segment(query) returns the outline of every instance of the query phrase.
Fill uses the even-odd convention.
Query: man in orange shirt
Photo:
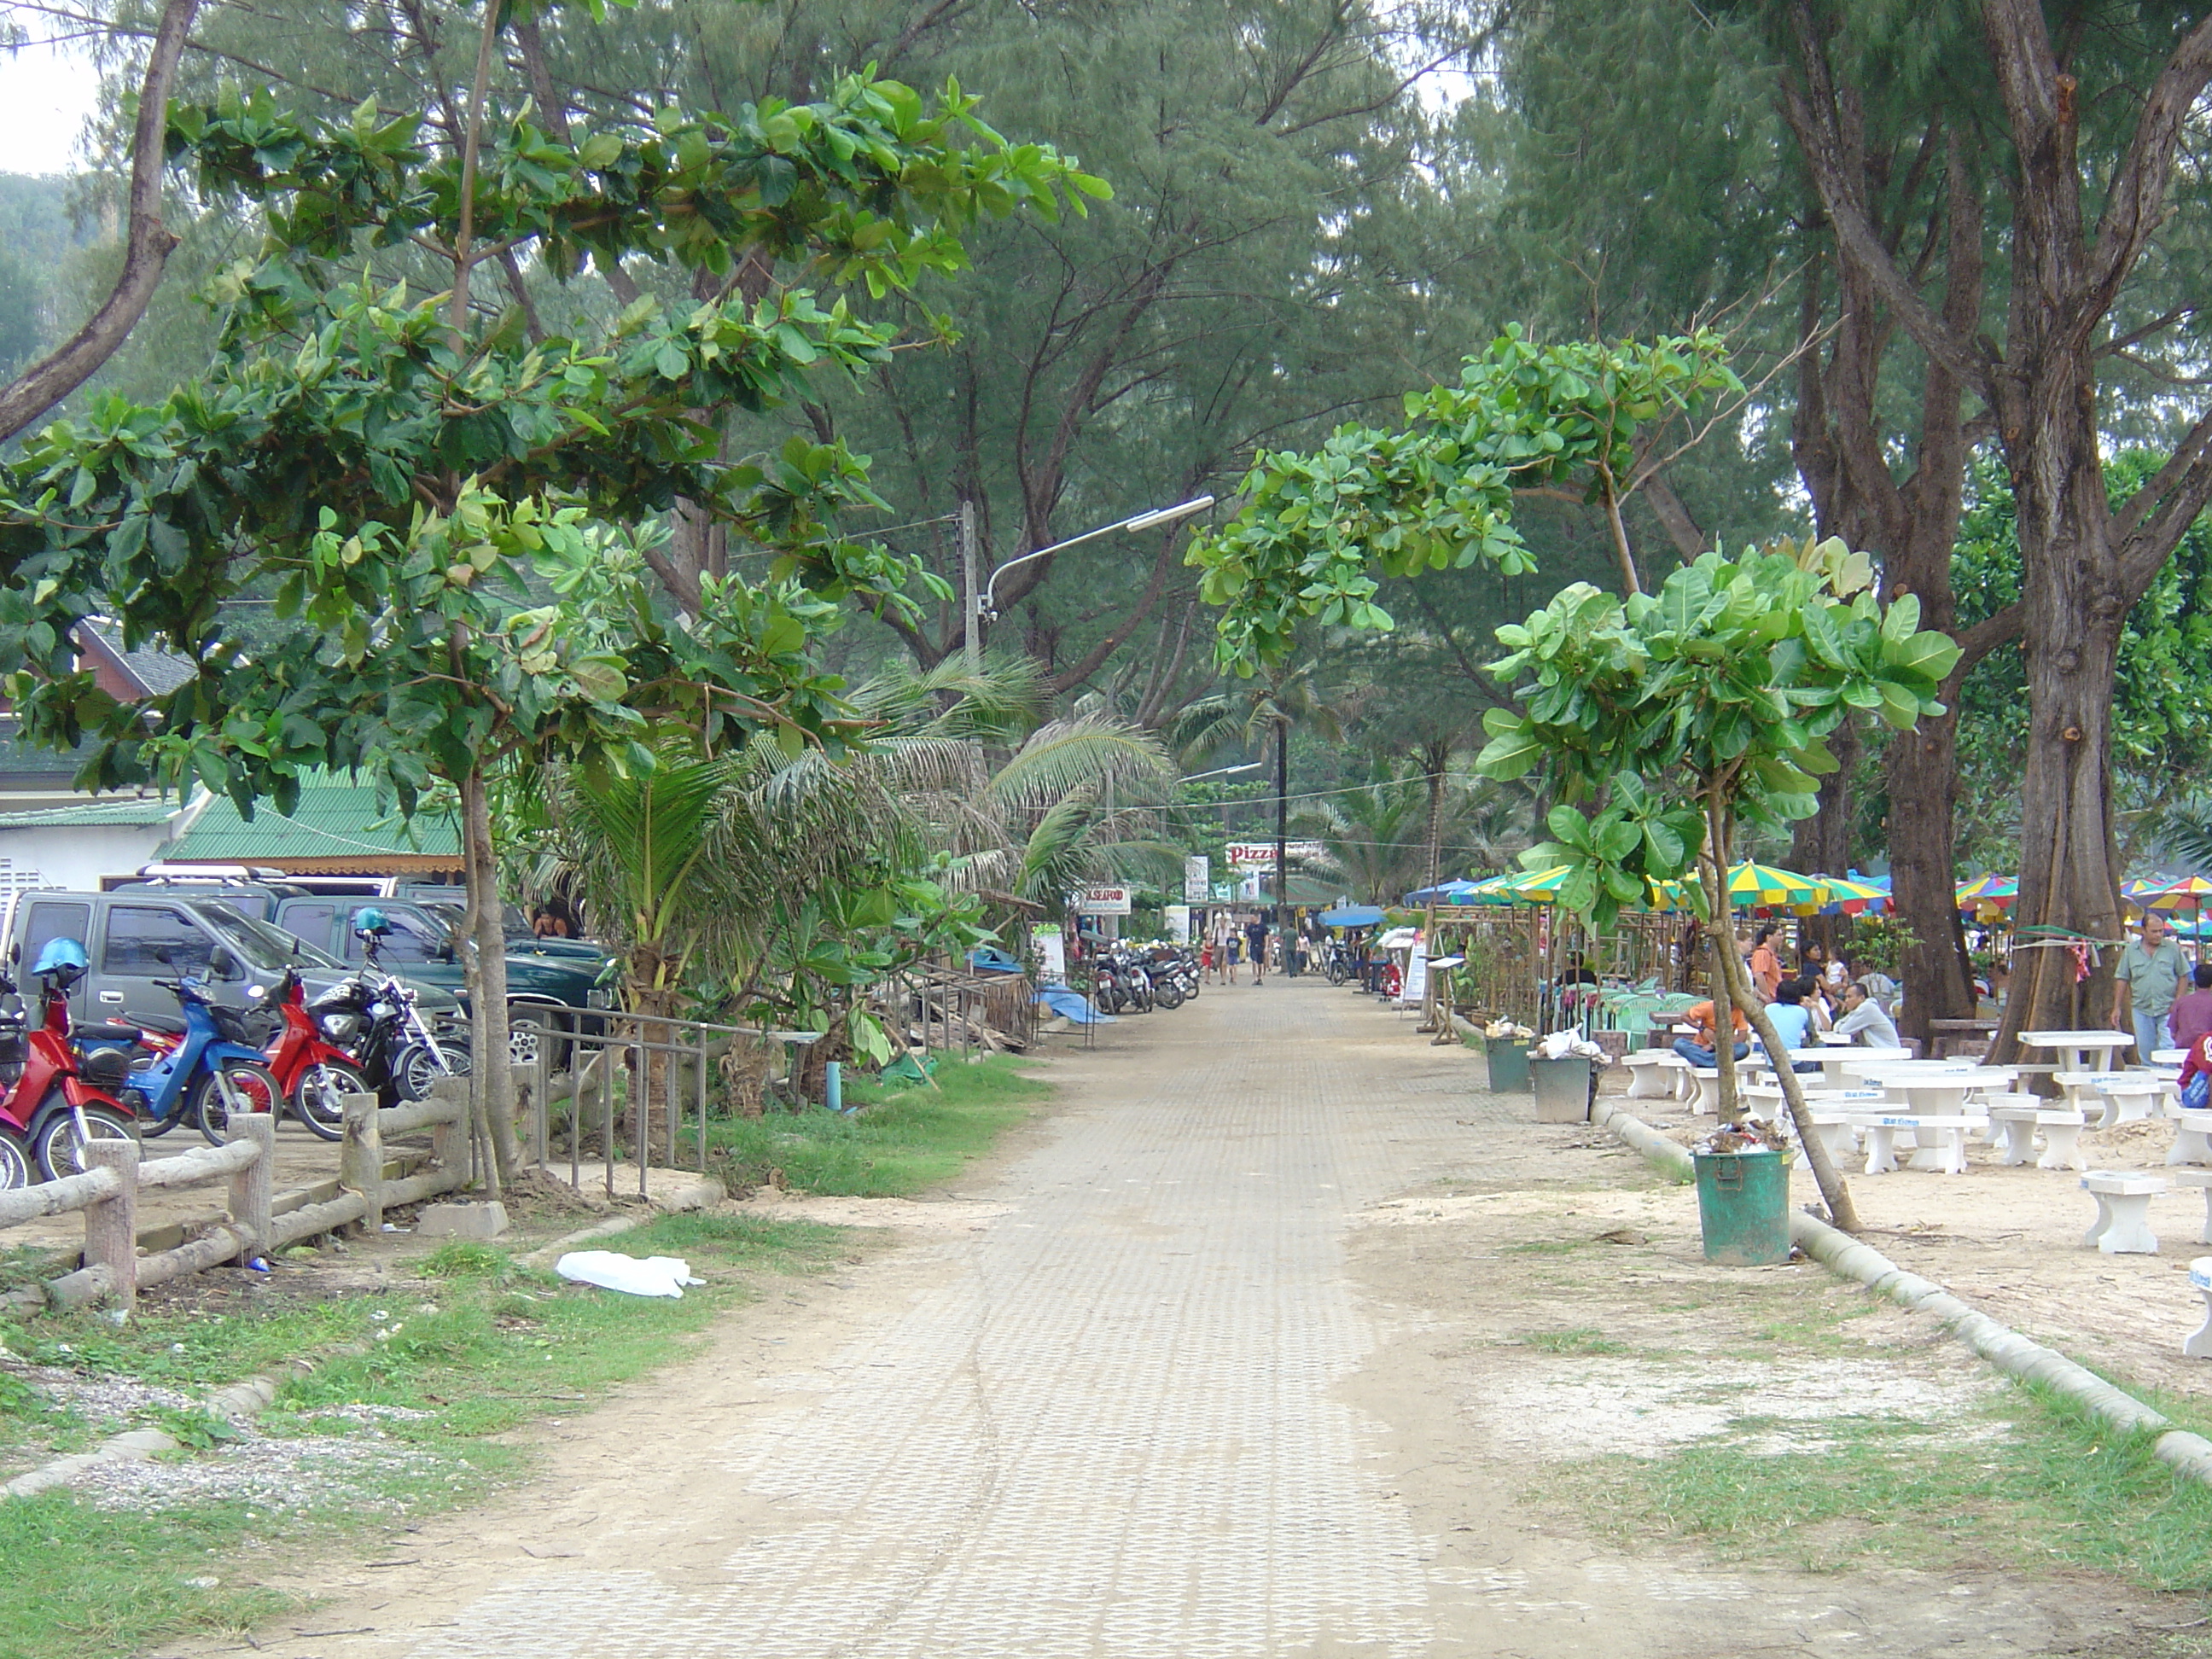
[[[1695,1036],[1678,1036],[1673,1045],[1674,1052],[1696,1067],[1710,1069],[1717,1066],[1717,1012],[1714,1002],[1709,1000],[1688,1009],[1678,1018],[1698,1028]],[[1733,1044],[1735,1058],[1741,1059],[1748,1054],[1748,1023],[1741,1008],[1732,1008],[1732,1023],[1736,1040]]]

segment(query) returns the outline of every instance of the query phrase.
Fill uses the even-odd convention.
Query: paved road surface
[[[1062,1103],[997,1176],[963,1193],[1010,1206],[988,1224],[921,1243],[720,1337],[714,1355],[566,1427],[545,1477],[518,1502],[430,1525],[398,1565],[317,1584],[338,1602],[259,1639],[267,1655],[467,1659],[1213,1659],[1213,1656],[1664,1654],[2038,1651],[2049,1623],[2028,1607],[1960,1622],[1962,1603],[1843,1578],[1747,1583],[1671,1559],[1625,1558],[1530,1522],[1512,1507],[1531,1470],[1462,1468],[1463,1524],[1425,1538],[1397,1492],[1420,1463],[1481,1458],[1415,1444],[1358,1402],[1383,1396],[1353,1385],[1379,1330],[1343,1271],[1347,1213],[1433,1174],[1507,1107],[1469,1094],[1465,1055],[1426,1048],[1365,1001],[1316,982],[1214,989],[1187,1009],[1113,1027],[1098,1049],[1056,1060]]]

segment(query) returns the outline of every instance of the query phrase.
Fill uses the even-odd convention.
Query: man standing
[[[2177,942],[2170,935],[2165,917],[2155,911],[2147,911],[2141,925],[2141,938],[2125,948],[2116,971],[2117,1005],[2114,1022],[2116,1030],[2134,1034],[2139,1062],[2148,1063],[2154,1050],[2166,1047],[2165,1024],[2191,968]]]
[[[1269,931],[1264,914],[1255,914],[1245,927],[1247,951],[1253,967],[1253,983],[1255,987],[1262,983],[1267,963],[1267,951]]]

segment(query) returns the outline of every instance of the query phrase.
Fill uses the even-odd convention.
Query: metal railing
[[[653,1138],[654,1055],[665,1056],[659,1069],[661,1116],[672,1158],[678,1157],[685,1135],[686,1092],[678,1060],[690,1060],[694,1168],[702,1174],[707,1168],[710,1070],[738,1037],[781,1045],[787,1058],[781,1085],[795,1092],[796,1054],[824,1034],[715,1023],[628,1011],[533,1003],[519,1009],[542,1021],[536,1052],[529,1065],[529,1155],[533,1166],[551,1171],[551,1108],[556,1100],[565,1100],[569,1185],[580,1190],[583,1177],[582,1139],[587,1092],[597,1094],[605,1194],[616,1197],[616,1055],[625,1081],[631,1155],[637,1166],[637,1196],[649,1197],[648,1176]],[[771,1078],[766,1088],[772,1097],[779,1081]]]

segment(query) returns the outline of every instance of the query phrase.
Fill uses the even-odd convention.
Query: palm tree
[[[1303,729],[1328,743],[1340,741],[1344,726],[1334,695],[1322,686],[1312,664],[1285,665],[1194,702],[1175,726],[1176,753],[1186,766],[1201,766],[1231,749],[1273,757],[1276,787],[1276,837],[1279,846],[1289,832],[1289,742],[1293,729]],[[1285,901],[1279,882],[1278,907]]]

